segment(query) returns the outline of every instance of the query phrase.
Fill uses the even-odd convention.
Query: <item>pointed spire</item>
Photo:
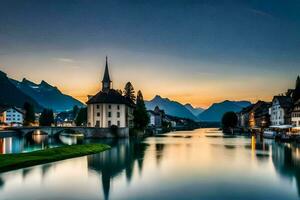
[[[105,70],[102,82],[111,82],[109,74],[108,65],[108,60],[106,55],[106,59]]]
[[[109,75],[108,64],[108,59],[106,55],[106,59],[105,70],[102,82],[102,89],[103,91],[107,91],[109,90],[111,86],[111,82],[112,82]]]

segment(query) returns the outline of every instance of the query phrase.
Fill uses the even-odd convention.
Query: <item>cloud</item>
[[[265,17],[273,18],[274,17],[270,14],[266,12],[260,10],[254,9],[250,9],[248,10],[256,15],[262,16]]]
[[[60,62],[69,63],[75,63],[75,60],[68,58],[55,58],[53,59]]]

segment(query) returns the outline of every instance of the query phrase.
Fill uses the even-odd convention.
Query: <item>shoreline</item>
[[[74,158],[88,155],[102,152],[106,150],[110,149],[110,146],[103,144],[86,144],[82,145],[74,145],[52,148],[25,153],[11,154],[6,154],[0,155],[0,173],[19,169],[33,166],[43,164]]]

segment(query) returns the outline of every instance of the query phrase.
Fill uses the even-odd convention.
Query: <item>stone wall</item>
[[[88,138],[115,138],[113,137],[124,138],[129,137],[129,128],[118,128],[115,133],[109,128],[92,128],[88,127],[90,128],[85,128],[86,130],[85,137]],[[80,132],[79,129],[78,131]]]

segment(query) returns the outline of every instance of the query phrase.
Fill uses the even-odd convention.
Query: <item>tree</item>
[[[27,102],[25,102],[23,108],[25,112],[24,120],[23,124],[24,126],[28,126],[35,122],[35,115],[34,106],[31,104]]]
[[[72,112],[74,119],[76,117],[79,111],[79,108],[76,104],[73,108]]]
[[[235,128],[237,124],[238,120],[237,115],[233,112],[227,112],[223,115],[222,120],[222,124],[223,130],[226,130],[231,129],[231,132],[233,132],[233,128]]]
[[[40,126],[50,126],[54,123],[54,119],[53,110],[49,109],[44,109],[41,114],[40,119],[39,117],[39,122]]]
[[[135,92],[133,87],[131,83],[132,82],[127,82],[124,89],[124,93],[123,91],[125,97],[127,97],[127,98],[132,100],[134,103],[136,99],[135,95]]]
[[[78,113],[77,118],[76,116],[75,122],[76,126],[81,126],[87,123],[87,108],[85,107],[86,108],[81,108]]]
[[[123,94],[122,90],[118,89],[116,89],[116,93],[117,91],[121,96]]]
[[[136,129],[140,130],[144,130],[147,126],[149,122],[149,118],[145,105],[141,91],[138,91],[136,101],[136,107],[133,113],[134,117],[134,125]]]

